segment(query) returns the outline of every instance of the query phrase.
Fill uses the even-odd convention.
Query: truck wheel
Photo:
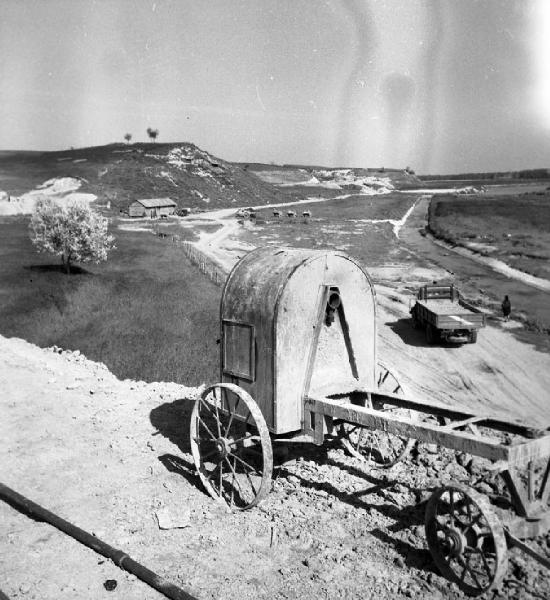
[[[437,337],[435,328],[430,324],[427,324],[426,329],[426,339],[427,343],[431,345],[435,343],[436,341],[436,337]]]
[[[477,330],[473,330],[470,334],[470,343],[474,344],[477,340]]]

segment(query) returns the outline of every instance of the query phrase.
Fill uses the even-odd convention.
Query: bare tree
[[[159,133],[159,131],[157,128],[156,130],[149,127],[147,129],[147,133],[152,142],[156,141],[156,139]]]
[[[128,144],[129,144],[132,138],[132,134],[130,133],[126,133],[124,136],[124,138]]]

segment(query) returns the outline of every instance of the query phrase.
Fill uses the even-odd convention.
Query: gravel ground
[[[385,598],[465,598],[458,588],[439,575],[427,549],[423,525],[426,500],[439,481],[476,481],[483,472],[483,463],[424,447],[390,470],[381,471],[345,453],[339,444],[327,442],[322,448],[298,444],[276,454],[273,488],[262,506],[240,513],[229,513],[205,493],[195,473],[189,447],[188,426],[192,404],[199,390],[173,384],[118,381],[105,367],[74,353],[40,349],[24,341],[0,337],[1,435],[0,457],[3,483],[128,554],[198,598]],[[163,596],[48,524],[33,521],[6,504],[0,502],[0,590],[10,598],[152,600]],[[550,598],[548,573],[514,549],[504,583],[490,598]],[[548,554],[549,536],[538,539],[538,547]],[[110,579],[118,581],[115,590],[107,591],[103,584]],[[481,491],[491,491],[489,481],[482,476]],[[168,522],[171,528],[161,529],[158,524]]]

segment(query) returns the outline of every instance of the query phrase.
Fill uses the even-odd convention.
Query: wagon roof
[[[177,206],[176,202],[175,202],[169,198],[155,198],[153,199],[139,199],[135,201],[140,204],[146,208],[157,208],[169,206]]]
[[[317,259],[325,259],[328,255],[338,256],[353,263],[360,268],[352,258],[342,251],[266,246],[251,251],[237,263],[227,279],[222,295],[221,310],[222,318],[226,318],[228,314],[257,313],[267,318],[275,313],[277,301],[281,291],[286,285],[288,281],[301,266]]]

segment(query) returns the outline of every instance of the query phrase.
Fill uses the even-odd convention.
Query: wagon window
[[[223,370],[224,374],[232,375],[236,377],[254,381],[255,377],[255,354],[254,349],[255,343],[254,326],[246,323],[242,323],[234,321],[223,320]]]

